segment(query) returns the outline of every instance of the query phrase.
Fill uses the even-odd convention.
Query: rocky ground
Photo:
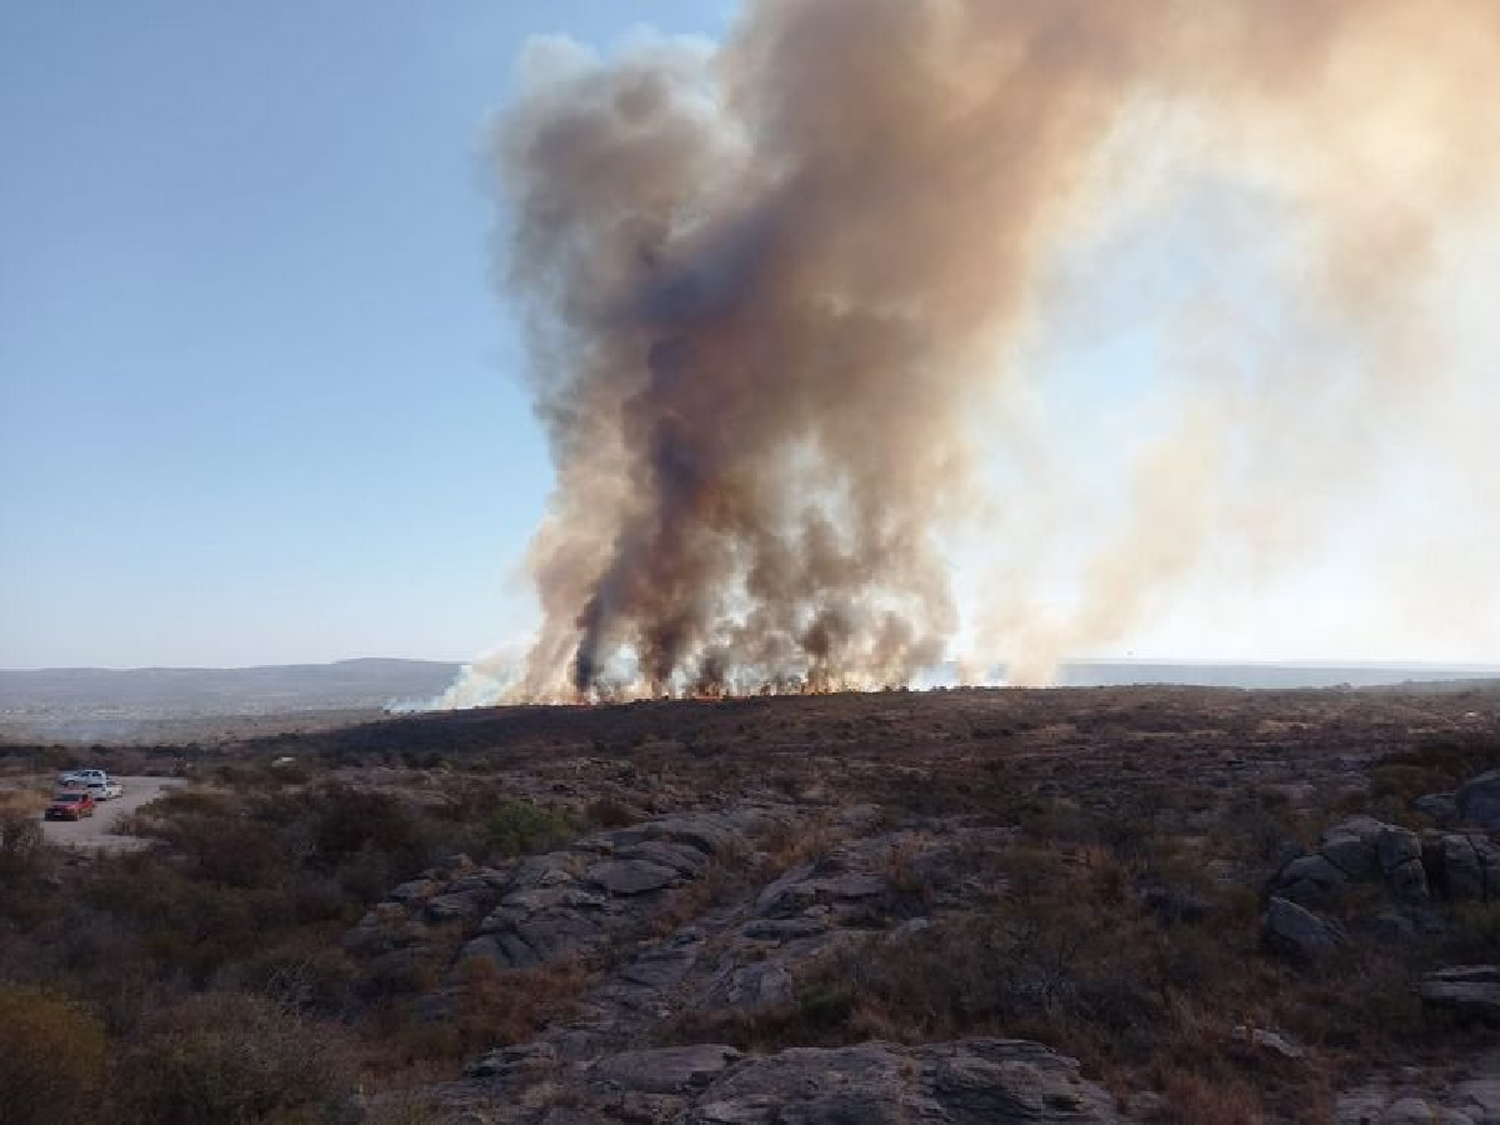
[[[1044,693],[978,691],[481,713],[347,732],[295,746],[373,784],[411,787],[411,768],[391,752],[434,754],[428,768],[453,769],[479,755],[530,802],[607,810],[615,824],[514,862],[481,866],[461,855],[392,890],[343,940],[375,976],[431,980],[416,1006],[434,1024],[470,1018],[477,996],[545,998],[454,1080],[425,1085],[415,1101],[439,1120],[563,1124],[593,1122],[1177,1121],[1500,1122],[1500,845],[1500,693],[1256,693],[1143,689]]]
[[[183,773],[189,784],[137,816],[132,827],[155,847],[69,866],[0,846],[14,894],[0,900],[0,977],[83,996],[108,1043],[120,1122],[192,1119],[210,1075],[224,1113],[258,1098],[264,1120],[584,1125],[603,1122],[822,1125],[871,1122],[1500,1123],[1500,686],[1268,692],[1154,687],[1043,691],[960,690],[459,712],[189,746],[97,748],[108,769]],[[65,752],[19,745],[0,755],[0,770],[63,766]],[[169,1052],[213,1047],[191,1070],[157,1071]],[[268,1037],[281,1045],[274,1064],[246,1063]]]

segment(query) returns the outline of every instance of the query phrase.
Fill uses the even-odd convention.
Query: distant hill
[[[1179,663],[1122,660],[1065,663],[1059,670],[1057,686],[1085,687],[1159,684],[1256,689],[1290,689],[1347,686],[1359,688],[1378,687],[1412,683],[1434,683],[1500,679],[1500,665],[1458,665],[1358,663]]]
[[[273,714],[304,711],[379,708],[393,702],[432,699],[453,682],[462,665],[445,662],[368,658],[325,664],[278,665],[222,669],[185,668],[0,670],[0,719],[62,719],[107,718],[142,719]]]
[[[225,669],[184,668],[0,670],[0,724],[90,724],[96,720],[132,722],[220,717],[246,717],[341,711],[375,711],[397,703],[419,703],[438,697],[463,669],[459,663],[368,658],[325,664],[276,665]],[[1367,688],[1409,683],[1436,684],[1500,678],[1500,666],[1461,666],[1362,664],[1185,663],[1109,660],[1069,662],[1058,669],[1057,686],[1092,687],[1161,684],[1258,689],[1286,689],[1346,686]],[[956,667],[945,665],[935,668],[923,683],[955,683]]]

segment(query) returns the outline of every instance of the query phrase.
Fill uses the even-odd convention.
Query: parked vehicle
[[[86,789],[96,801],[104,801],[119,798],[123,793],[123,788],[120,783],[111,779],[102,781],[96,779],[88,782]]]
[[[96,810],[96,801],[87,790],[72,790],[58,794],[47,808],[44,815],[46,820],[80,820],[86,817],[93,816]]]
[[[109,778],[106,771],[99,769],[80,769],[61,773],[58,778],[58,784],[61,789],[73,788],[81,785],[87,788],[93,781],[108,782]]]

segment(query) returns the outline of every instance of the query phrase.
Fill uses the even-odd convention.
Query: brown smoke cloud
[[[1296,542],[1331,466],[1355,480],[1377,433],[1444,376],[1445,345],[1424,302],[1457,216],[1482,208],[1497,183],[1500,4],[1471,0],[759,0],[720,49],[658,40],[603,63],[555,45],[532,52],[521,98],[500,127],[496,150],[508,215],[505,282],[530,331],[531,383],[557,468],[557,494],[529,553],[544,619],[517,690],[529,699],[786,685],[819,688],[904,681],[945,654],[960,622],[947,561],[952,538],[977,519],[999,535],[1038,536],[1033,569],[1021,544],[976,616],[975,649],[1041,679],[1060,656],[1123,636],[1218,539],[1239,538],[1261,565]],[[1028,572],[1045,566],[1044,523],[1007,518],[1008,498],[984,487],[986,443],[1047,444],[1006,422],[1005,397],[1027,380],[1019,343],[1046,317],[1041,284],[1057,257],[1111,225],[1171,204],[1173,184],[1189,174],[1219,177],[1274,202],[1282,282],[1299,314],[1292,338],[1250,363],[1234,360],[1235,335],[1195,304],[1169,314],[1189,356],[1172,377],[1183,401],[1179,425],[1139,453],[1108,545],[1082,571],[1074,607],[1058,621],[1030,612]],[[1039,467],[1019,508],[1046,509],[1046,471]]]

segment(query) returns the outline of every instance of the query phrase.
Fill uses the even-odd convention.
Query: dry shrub
[[[274,1120],[283,1122],[328,1120],[348,1105],[355,1088],[348,1056],[332,1027],[314,1026],[259,998],[230,994],[198,996],[157,1014],[121,1062],[112,1097],[114,1116],[123,1125],[197,1125],[206,1121],[227,1125]]]
[[[387,1061],[403,1068],[430,1061],[457,1062],[492,1049],[526,1041],[551,1024],[566,1018],[591,978],[581,961],[569,958],[537,969],[503,970],[487,957],[469,957],[458,964],[451,1009],[440,1018],[420,1017],[398,1028],[382,1048]]]
[[[1164,1103],[1158,1120],[1164,1125],[1258,1125],[1265,1120],[1259,1096],[1253,1087],[1240,1080],[1208,1077],[1194,1072],[1173,1072],[1162,1076],[1161,1086]]]
[[[9,1125],[67,1122],[79,1125],[97,1120],[97,1108],[106,1073],[106,1037],[101,1023],[81,1005],[34,989],[0,985],[0,1114]]]

